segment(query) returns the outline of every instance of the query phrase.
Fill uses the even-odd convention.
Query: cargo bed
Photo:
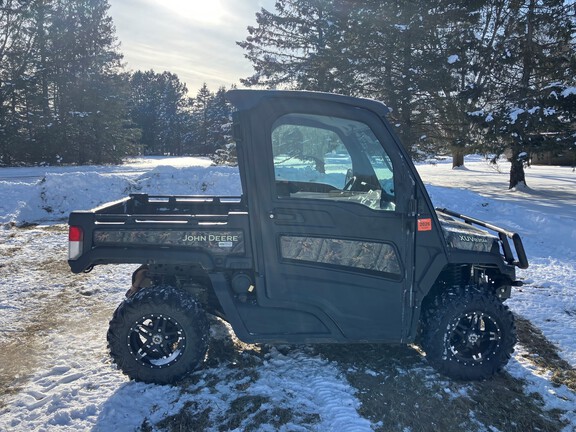
[[[241,197],[181,196],[153,196],[145,194],[132,194],[128,198],[106,204],[90,211],[78,211],[71,213],[69,220],[71,230],[69,262],[73,272],[90,271],[94,265],[114,263],[132,263],[149,264],[160,263],[183,264],[197,262],[207,270],[218,268],[249,268],[251,264],[251,254],[246,239],[248,228],[248,213]]]

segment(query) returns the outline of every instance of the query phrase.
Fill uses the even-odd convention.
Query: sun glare
[[[224,15],[224,11],[220,0],[157,0],[157,3],[166,8],[171,10],[174,13],[182,17],[204,23],[218,23]]]

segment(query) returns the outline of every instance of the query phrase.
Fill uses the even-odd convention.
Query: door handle
[[[295,222],[300,223],[304,221],[303,217],[300,214],[296,213],[280,211],[270,211],[269,214],[269,218],[276,221],[277,223],[290,222]]]
[[[280,221],[291,221],[296,219],[296,216],[292,214],[286,213],[270,212],[269,215],[269,219],[274,219]]]

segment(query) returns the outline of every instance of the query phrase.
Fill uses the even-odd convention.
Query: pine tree
[[[212,153],[219,149],[223,149],[231,141],[231,107],[225,96],[226,91],[225,87],[220,87],[214,95],[208,106],[208,140],[214,150]]]
[[[573,114],[562,95],[564,89],[574,85],[574,42],[572,38],[574,30],[573,6],[561,0],[547,1],[524,0],[507,2],[510,15],[503,34],[499,35],[498,48],[506,55],[496,65],[492,73],[493,86],[490,99],[486,101],[486,108],[481,112],[491,140],[497,144],[487,147],[498,152],[507,147],[511,165],[509,189],[525,184],[524,162],[534,153],[565,147],[574,141],[572,124]]]
[[[54,118],[53,134],[59,138],[54,144],[65,146],[64,161],[74,161],[81,164],[117,161],[119,156],[110,150],[103,152],[100,148],[103,144],[99,139],[100,135],[95,131],[95,125],[106,124],[109,133],[117,135],[116,148],[130,147],[131,143],[122,139],[124,135],[123,125],[119,125],[114,121],[108,125],[102,120],[114,109],[112,120],[119,117],[127,120],[127,110],[118,102],[123,100],[121,89],[126,87],[110,88],[109,85],[121,84],[121,80],[116,80],[112,77],[119,72],[121,56],[117,50],[112,20],[107,14],[109,6],[106,0],[54,0],[53,18],[48,29],[50,63],[45,66],[49,69],[52,91]],[[55,149],[51,149],[47,158],[55,158]]]
[[[185,143],[187,108],[187,88],[179,79],[177,75],[169,72],[157,73],[151,70],[146,72],[138,71],[132,74],[130,81],[131,85],[130,111],[133,122],[142,132],[140,140],[141,149],[145,154],[158,155],[170,154],[179,155],[185,153]]]
[[[417,110],[426,112],[422,144],[432,146],[433,152],[452,153],[452,167],[463,166],[473,128],[467,114],[472,109],[480,94],[481,85],[477,81],[478,77],[485,65],[486,59],[481,58],[478,53],[482,45],[482,39],[479,35],[479,26],[481,1],[461,1],[457,2],[429,1],[421,11],[423,30],[421,48],[422,53],[421,62],[418,67],[422,72],[419,82],[421,93]]]
[[[209,139],[214,149],[211,156],[212,160],[218,164],[222,164],[235,165],[237,160],[235,143],[233,142],[232,131],[232,120],[231,118],[232,108],[226,97],[226,87],[220,87],[215,94],[209,106],[209,114],[210,124],[208,130]]]
[[[28,126],[30,119],[27,110],[31,102],[26,96],[31,91],[35,91],[36,83],[31,79],[30,71],[34,56],[35,40],[34,16],[35,10],[42,4],[40,0],[25,2],[14,0],[7,0],[0,3],[0,166],[18,163],[27,154],[23,148],[26,138],[31,134]]]
[[[458,165],[462,163],[463,147],[471,124],[465,113],[470,101],[471,75],[467,60],[472,57],[475,40],[473,25],[478,19],[479,2],[401,2],[390,0],[366,0],[360,5],[352,0],[305,2],[283,0],[276,3],[276,13],[264,11],[257,15],[258,28],[248,28],[251,35],[240,45],[248,51],[247,56],[253,63],[257,73],[243,83],[250,85],[288,85],[296,88],[332,91],[370,97],[385,101],[392,111],[390,117],[405,145],[414,155],[448,149],[458,149]],[[307,66],[318,65],[319,58],[325,58],[324,68]],[[322,76],[323,84],[317,81]]]
[[[264,86],[270,88],[293,88],[349,94],[353,94],[353,80],[350,65],[347,60],[345,38],[348,28],[348,1],[316,0],[284,0],[276,2],[274,13],[263,9],[256,15],[257,26],[248,27],[249,36],[245,40],[236,43],[246,51],[245,57],[252,62],[255,72],[252,76],[240,81],[247,86]]]
[[[127,133],[127,115],[125,103],[125,80],[119,75],[121,55],[117,49],[112,21],[108,14],[108,0],[36,0],[22,1],[10,0],[0,5],[0,23],[7,32],[0,32],[0,59],[0,125],[0,131],[4,163],[61,163],[116,162],[131,149],[133,133]],[[114,144],[110,147],[102,137],[109,135]],[[103,127],[105,132],[95,130]]]
[[[191,111],[193,128],[189,137],[193,150],[193,154],[204,156],[206,156],[212,153],[214,149],[209,141],[209,130],[210,126],[209,115],[209,108],[214,96],[212,92],[208,88],[205,82],[202,87],[198,90],[197,95],[191,100]]]
[[[321,1],[277,0],[274,13],[263,10],[256,16],[257,26],[249,28],[249,36],[240,45],[255,68],[255,74],[244,80],[243,84],[332,91],[381,99],[392,109],[390,116],[411,155],[453,152],[453,166],[463,165],[465,153],[473,151],[500,153],[510,147],[513,166],[510,187],[522,180],[522,155],[537,152],[563,150],[574,145],[573,98],[569,90],[574,87],[574,2],[531,0],[481,0],[449,2],[442,0],[427,1],[367,0],[360,4],[351,0]]]

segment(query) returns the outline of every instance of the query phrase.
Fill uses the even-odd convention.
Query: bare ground
[[[451,432],[486,430],[498,430],[510,432],[541,431],[546,432],[561,431],[566,424],[561,418],[562,412],[544,410],[542,398],[537,394],[526,394],[524,382],[503,373],[490,380],[479,382],[456,382],[439,375],[429,366],[417,348],[408,346],[364,345],[358,344],[335,344],[310,347],[288,346],[278,347],[286,355],[300,350],[311,356],[319,355],[337,364],[343,376],[356,390],[356,397],[362,402],[358,413],[372,422],[376,431],[425,432],[432,430]],[[259,430],[266,425],[272,425],[276,428],[289,424],[297,424],[311,431],[321,418],[310,414],[303,416],[279,406],[271,408],[268,398],[254,396],[245,391],[260,378],[258,371],[271,347],[243,344],[231,338],[212,340],[207,361],[202,370],[197,371],[179,385],[183,394],[198,392],[197,382],[203,381],[203,386],[216,387],[220,381],[220,376],[214,373],[214,368],[226,366],[235,372],[228,378],[243,382],[237,389],[236,396],[226,417],[211,420],[210,409],[189,403],[177,414],[168,417],[154,427],[164,431],[202,430],[210,428],[221,431],[235,430],[243,419],[250,418],[242,430]],[[140,430],[152,430],[145,419]],[[527,345],[533,352],[540,351],[541,347]],[[520,340],[524,344],[530,340]],[[222,325],[214,321],[213,325]]]

